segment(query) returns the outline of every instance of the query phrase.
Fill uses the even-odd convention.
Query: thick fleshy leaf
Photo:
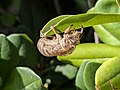
[[[110,1],[106,0],[101,0],[97,1],[97,3],[95,5],[94,9],[94,13],[114,13],[119,14],[120,9],[117,5],[116,0],[108,0]]]
[[[84,90],[88,90],[87,89],[85,85],[83,76],[85,67],[88,62],[89,61],[84,61],[81,65],[77,73],[76,78],[76,82],[75,80],[76,89],[78,90],[82,90],[80,89]]]
[[[63,72],[61,73],[69,79],[73,79],[75,77],[77,70],[78,69],[74,66],[68,64],[64,66],[62,66],[58,65],[55,70],[55,72]]]
[[[100,63],[92,62],[88,62],[85,67],[84,71],[84,75],[83,76],[85,85],[87,89],[88,90],[95,90],[95,75],[96,71],[99,67],[101,64]]]
[[[73,65],[77,67],[80,67],[84,60],[85,61],[90,61],[98,63],[103,63],[107,60],[109,59],[107,58],[100,58],[96,59],[98,58],[94,59],[59,59],[58,57],[59,61],[61,61],[65,63]]]
[[[28,35],[32,40],[33,37],[33,33],[31,33],[31,29],[30,29],[24,25],[19,25],[16,29],[16,33],[24,33]]]
[[[120,33],[119,29],[120,27],[120,23],[108,23],[110,24],[106,24],[93,26],[95,30],[99,36],[102,41],[108,44],[115,45],[116,45],[120,46]],[[90,9],[90,14],[91,12],[94,13],[110,13],[119,14],[120,10],[120,9],[116,3],[116,1],[114,0],[108,0],[110,1],[106,0],[99,0],[96,4],[94,8],[91,10]]]
[[[16,47],[15,48],[14,44],[9,41],[5,35],[1,34],[0,35],[0,76],[2,79],[3,83],[4,83],[8,76],[11,72],[18,64],[19,60],[18,61],[19,56],[18,55],[18,51]]]
[[[95,88],[98,88],[100,90],[109,90],[118,89],[119,90],[120,86],[119,82],[120,84],[120,74],[118,74],[118,75],[108,81],[102,85]]]
[[[120,36],[119,33],[120,35],[119,31],[117,36],[117,37],[116,36],[112,35],[115,33],[110,33],[108,29],[105,27],[103,26],[105,25],[96,25],[98,26],[94,26],[94,28],[96,32],[99,36],[101,40],[107,44],[111,45],[115,45],[120,46],[120,39],[119,38],[116,38],[119,37]],[[110,24],[113,26],[114,28],[114,24]]]
[[[62,15],[60,16],[59,16],[55,18],[54,18],[51,20],[42,28],[41,33],[45,35],[46,33],[50,28],[50,26],[53,26],[61,20],[71,15]]]
[[[58,60],[62,61],[66,61],[65,60],[72,63],[73,60],[78,60],[79,63],[79,60],[86,60],[86,59],[90,61],[90,60],[92,61],[96,60],[94,61],[96,62],[98,58],[98,62],[100,59],[101,61],[108,60],[108,58],[112,58],[118,55],[119,55],[120,51],[119,53],[120,49],[120,47],[119,46],[115,46],[104,44],[99,44],[91,43],[87,43],[85,44],[81,44],[77,45],[75,49],[72,53],[72,54],[65,56],[57,56]],[[76,62],[77,64],[77,61]]]
[[[61,61],[65,63],[71,64],[77,67],[80,67],[81,63],[82,65],[83,59],[58,59]]]
[[[96,72],[95,78],[95,82],[98,87],[102,85],[108,81],[115,77],[119,74],[120,74],[120,67],[119,69],[120,63],[120,57],[116,56],[118,57],[110,58],[112,59],[108,60],[101,65]]]
[[[45,26],[42,30],[41,32],[43,32],[43,34],[48,35],[46,34],[52,35],[53,33],[54,32],[50,29],[49,30],[48,27],[51,28],[50,27],[53,22],[55,28],[57,29],[55,30],[58,30],[62,32],[66,31],[64,30],[66,29],[71,25],[73,25],[71,29],[72,30],[81,28],[81,24],[83,27],[89,27],[95,25],[106,23],[116,22],[120,22],[120,15],[118,14],[99,14],[101,13],[97,14],[89,14],[87,13],[85,14],[71,15],[66,17],[62,19],[63,18],[59,18],[57,17],[55,18],[50,21],[51,24],[47,24]],[[58,23],[57,20],[58,22],[57,18],[60,19],[61,19]],[[56,20],[57,23],[56,24],[54,23]],[[47,28],[45,28],[46,26]],[[114,18],[115,17],[117,18]]]
[[[18,67],[14,69],[14,70],[6,82],[6,83],[3,88],[2,90],[43,90],[44,88],[42,84],[42,81],[40,77],[36,74],[29,68],[25,67]]]
[[[19,53],[20,58],[19,65],[23,65],[28,66],[32,68],[36,68],[35,67],[37,59],[37,56],[36,49],[31,39],[25,34],[12,34],[7,37],[18,49],[19,51]]]

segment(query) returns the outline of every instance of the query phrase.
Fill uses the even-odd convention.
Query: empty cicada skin
[[[59,56],[67,55],[72,53],[75,48],[76,45],[80,43],[79,40],[80,42],[80,38],[81,32],[75,31],[68,31],[68,32],[63,34],[63,36],[62,36],[58,34],[55,35],[57,36],[55,36],[51,39],[50,39],[46,37],[40,38],[38,42],[37,46],[41,54],[43,54],[43,55],[48,57]]]

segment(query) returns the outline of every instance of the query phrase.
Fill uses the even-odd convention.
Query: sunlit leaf
[[[119,53],[120,49],[120,47],[118,46],[114,46],[105,44],[101,44],[89,43],[84,43],[86,44],[81,44],[77,45],[75,49],[70,55],[64,56],[57,56],[58,60],[62,61],[66,61],[65,60],[72,63],[72,61],[77,60],[78,60],[79,63],[79,60],[85,60],[94,61],[95,59],[95,63],[98,58],[98,62],[100,59],[101,61],[108,60],[108,58],[112,58],[118,55],[119,55],[120,51]],[[77,64],[77,61],[76,62]]]
[[[120,74],[120,69],[119,68],[120,62],[120,58],[118,57],[113,57],[115,58],[110,58],[112,59],[108,60],[101,65],[96,72],[95,77],[95,82],[98,87],[103,85],[104,84],[108,81],[109,81],[113,78]]]
[[[55,26],[53,27],[57,28],[55,29],[61,31],[62,32],[66,31],[64,30],[66,29],[71,25],[73,25],[71,29],[72,30],[81,28],[81,24],[83,27],[89,27],[95,25],[106,23],[116,22],[120,22],[120,15],[118,14],[99,14],[101,13],[97,14],[93,14],[94,13],[90,14],[84,14],[72,15],[72,16],[70,15],[65,18],[61,19],[60,21],[53,25]],[[51,35],[53,34],[53,32],[50,28],[51,25],[50,24],[46,24],[44,28],[43,28],[41,32],[44,33],[45,33],[46,36],[48,34]],[[50,23],[54,23],[55,21],[55,19],[56,21],[58,17],[55,18],[50,21]],[[46,27],[48,28],[49,26],[49,29],[43,29]],[[117,18],[114,18],[115,17]]]
[[[99,90],[108,90],[115,89],[119,89],[120,87],[119,82],[120,84],[120,74],[117,75],[102,85],[97,87]]]
[[[59,16],[55,18],[54,18],[51,20],[42,28],[41,33],[42,34],[46,35],[46,33],[50,28],[50,27],[55,25],[57,23],[62,19],[63,19],[67,17],[71,15],[62,15],[60,16]]]
[[[120,46],[120,32],[119,27],[120,29],[120,23],[108,23],[110,24],[105,24],[93,26],[98,35],[103,42],[108,44]],[[120,9],[117,5],[115,0],[108,0],[110,1],[106,0],[99,0],[96,4],[94,8],[91,10],[90,9],[90,14],[91,12],[94,13],[110,13],[119,14],[120,10]],[[116,18],[115,16],[114,18]]]

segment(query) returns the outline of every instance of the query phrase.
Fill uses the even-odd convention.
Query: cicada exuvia
[[[40,38],[38,41],[37,45],[38,49],[42,55],[43,53],[43,55],[48,57],[59,56],[68,55],[72,53],[76,46],[76,45],[80,43],[80,38],[83,32],[83,28],[81,28],[81,31],[74,30],[70,30],[70,29],[72,26],[72,25],[68,27],[63,34],[64,35],[61,35],[57,33],[55,28],[52,26],[51,27],[52,31],[53,30],[55,34],[56,35],[51,38],[51,39],[47,37],[44,37],[46,36]]]

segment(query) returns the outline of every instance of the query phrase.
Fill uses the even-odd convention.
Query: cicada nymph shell
[[[43,53],[43,55],[48,57],[59,56],[68,55],[72,53],[75,48],[76,45],[80,43],[80,37],[83,31],[83,27],[81,30],[82,31],[78,31],[76,30],[72,31],[70,30],[71,26],[66,29],[63,35],[64,36],[62,36],[56,32],[55,28],[52,26],[51,25],[51,29],[54,31],[55,35],[56,36],[54,36],[50,39],[46,37],[43,37],[39,39],[37,45],[38,49],[42,55]]]

